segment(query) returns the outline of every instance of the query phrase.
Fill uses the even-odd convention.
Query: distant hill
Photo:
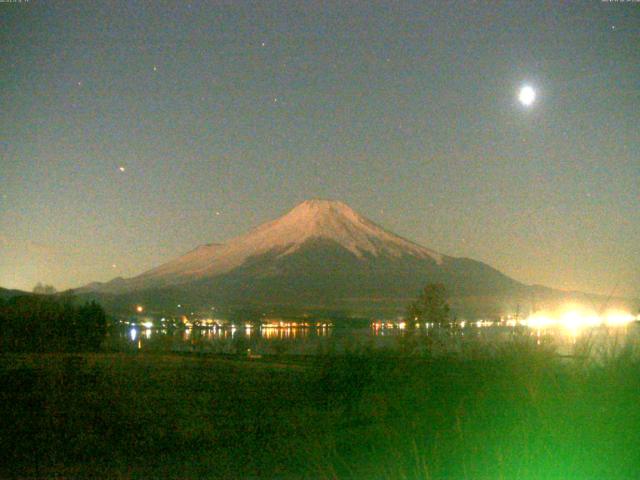
[[[31,293],[24,291],[12,289],[8,289],[2,288],[0,286],[0,299],[4,300],[8,300],[8,299],[16,296],[25,295],[31,295]]]
[[[212,305],[228,305],[298,309],[302,311],[332,309],[361,313],[400,313],[426,283],[436,282],[445,284],[452,297],[452,303],[458,314],[494,316],[517,311],[521,313],[569,299],[603,303],[605,298],[574,292],[563,292],[539,286],[528,286],[509,277],[488,265],[472,259],[447,256],[396,235],[365,218],[343,203],[329,200],[307,200],[283,216],[223,244],[208,244],[130,279],[118,278],[106,283],[92,283],[76,291],[82,295],[97,298],[105,305],[120,309],[139,303],[161,309],[175,309],[178,304],[187,304],[194,308],[203,308]]]

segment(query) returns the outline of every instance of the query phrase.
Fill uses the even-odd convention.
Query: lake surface
[[[629,344],[640,346],[640,323],[633,322],[626,325],[614,327],[601,326],[569,329],[558,326],[540,329],[523,326],[489,325],[472,324],[454,329],[421,328],[410,330],[394,327],[382,327],[378,325],[356,328],[329,326],[319,327],[261,327],[257,326],[174,329],[146,328],[142,326],[129,326],[118,329],[114,337],[120,348],[132,350],[261,355],[279,354],[300,355],[314,355],[388,349],[424,353],[430,350],[442,352],[457,351],[476,346],[494,347],[512,341],[523,341],[539,345],[552,345],[563,355],[582,354],[587,350],[592,353],[604,354]]]

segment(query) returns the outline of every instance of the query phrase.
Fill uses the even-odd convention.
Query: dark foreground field
[[[295,362],[282,358],[254,360],[155,354],[9,355],[0,356],[0,475],[4,478],[182,478],[543,479],[635,479],[640,477],[640,358],[626,349],[600,363],[561,358],[549,351],[527,343],[517,343],[496,351],[435,358],[400,357],[389,353],[365,353]]]

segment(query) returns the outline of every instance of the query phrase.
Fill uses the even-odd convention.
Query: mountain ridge
[[[443,283],[451,295],[452,304],[461,315],[500,315],[505,313],[537,308],[564,298],[579,298],[585,294],[558,291],[544,287],[530,286],[513,279],[487,264],[469,258],[448,256],[394,234],[361,215],[344,203],[330,200],[313,199],[300,203],[283,215],[225,242],[201,245],[183,255],[129,279],[118,278],[106,283],[84,287],[79,292],[103,297],[108,303],[129,306],[138,302],[164,309],[187,303],[194,308],[207,305],[297,306],[303,311],[309,308],[326,308],[361,312],[368,311],[402,312],[409,299],[414,298],[426,283]]]
[[[282,216],[222,243],[212,243],[201,245],[179,257],[124,281],[116,279],[100,285],[90,284],[89,290],[101,290],[113,293],[133,288],[145,288],[182,283],[194,278],[202,278],[223,274],[240,266],[251,257],[280,249],[282,256],[296,252],[307,240],[315,238],[328,238],[341,245],[360,259],[364,253],[399,255],[408,254],[421,258],[430,258],[441,264],[445,256],[390,232],[359,214],[342,202],[333,200],[312,199],[304,201]]]

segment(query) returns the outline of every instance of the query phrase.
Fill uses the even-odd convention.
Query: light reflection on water
[[[265,327],[245,325],[240,327],[233,326],[206,328],[196,327],[177,329],[146,328],[141,331],[136,325],[124,330],[121,336],[131,346],[138,349],[144,349],[182,351],[196,351],[226,353],[232,353],[249,349],[255,352],[264,353],[269,353],[273,350],[285,351],[295,353],[304,353],[320,340],[332,337],[334,330],[330,326],[306,327]],[[345,329],[350,332],[360,332],[355,329]]]
[[[479,326],[473,324],[454,330],[444,331],[425,327],[407,330],[396,327],[381,328],[373,326],[369,328],[357,328],[322,326],[306,327],[274,327],[244,326],[238,327],[192,328],[172,330],[146,328],[141,332],[136,326],[123,331],[122,337],[132,348],[168,351],[195,351],[215,353],[238,353],[250,350],[256,354],[284,353],[309,355],[328,350],[343,351],[358,345],[376,348],[392,348],[398,345],[398,338],[414,336],[418,339],[432,337],[442,339],[444,335],[454,350],[465,344],[496,344],[516,339],[530,338],[537,345],[554,344],[560,354],[568,354],[581,342],[600,348],[609,345],[624,345],[628,340],[640,345],[640,324],[633,323],[625,326],[615,327],[604,326],[571,330],[564,328],[534,328],[523,326]]]

